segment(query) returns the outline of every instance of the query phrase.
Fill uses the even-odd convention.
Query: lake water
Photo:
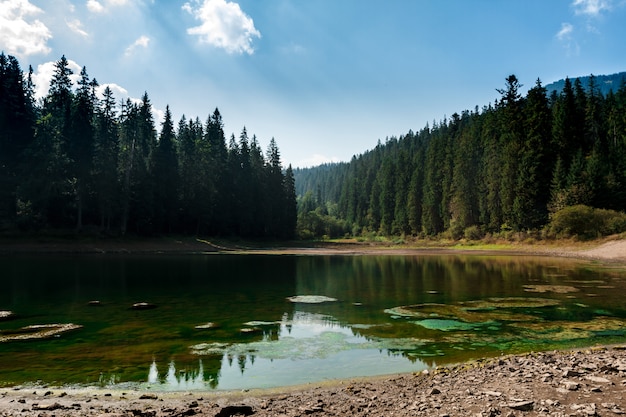
[[[97,385],[159,390],[235,389],[282,386],[340,378],[417,371],[443,364],[502,354],[626,341],[625,269],[574,260],[524,256],[426,255],[414,256],[323,256],[199,254],[195,255],[75,255],[12,256],[0,258],[0,310],[16,313],[14,319],[0,318],[0,386],[32,383]],[[83,327],[42,340],[21,340],[16,336],[33,333],[27,326],[71,323]],[[135,311],[133,303],[151,303],[155,308]]]

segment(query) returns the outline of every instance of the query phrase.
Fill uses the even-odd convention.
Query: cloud
[[[88,37],[89,35],[83,28],[82,23],[77,19],[73,19],[75,20],[66,21],[67,26],[74,32],[84,37]]]
[[[88,10],[93,13],[102,13],[106,12],[108,7],[122,6],[128,4],[131,0],[100,0],[102,1],[94,0],[88,0],[86,4]]]
[[[569,23],[562,23],[561,28],[557,34],[556,37],[560,40],[568,40],[570,39],[574,29],[573,25]]]
[[[252,46],[253,38],[260,38],[262,34],[255,28],[253,20],[241,10],[239,4],[223,0],[201,0],[194,0],[195,7],[189,2],[184,4],[182,8],[202,23],[198,26],[187,29],[188,35],[197,35],[200,42],[224,49],[229,53],[241,53],[253,54],[254,50]]]
[[[99,85],[96,89],[97,97],[101,100],[104,96],[104,90],[108,87],[111,91],[113,93],[113,97],[119,102],[119,100],[123,100],[129,97],[128,91],[124,88],[114,83],[107,83]]]
[[[27,56],[40,53],[47,54],[52,50],[47,45],[47,41],[52,37],[51,33],[44,23],[37,19],[33,20],[29,19],[31,16],[43,13],[43,11],[29,2],[29,0],[6,0],[0,2],[0,50],[3,50],[9,54],[21,56]]]
[[[150,41],[150,38],[144,35],[142,35],[132,44],[125,50],[125,55],[128,56],[132,55],[133,53],[138,47],[147,48]]]
[[[580,52],[580,46],[576,41],[573,36],[574,32],[574,26],[571,24],[566,22],[561,24],[561,29],[557,32],[556,37],[563,45],[565,49],[568,56],[578,56]]]
[[[104,6],[101,3],[96,0],[88,0],[87,3],[87,8],[90,12],[95,13],[103,13],[105,9],[104,10]]]
[[[610,11],[612,7],[612,0],[574,0],[572,4],[574,11],[576,15],[585,15],[593,17],[597,17],[604,11]]]

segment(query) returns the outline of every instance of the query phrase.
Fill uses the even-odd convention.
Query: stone
[[[67,408],[60,404],[55,402],[56,403],[47,404],[45,405],[33,404],[32,408],[33,410],[44,411],[52,411],[60,409],[65,409]]]
[[[580,388],[580,384],[576,382],[572,381],[564,381],[563,384],[568,391],[575,391],[579,389]]]
[[[229,417],[237,415],[243,415],[245,416],[252,415],[254,412],[251,406],[245,405],[233,405],[229,406],[224,406],[214,417]]]
[[[592,376],[585,376],[585,379],[593,382],[598,383],[610,384],[611,382],[611,381],[607,379],[602,377]]]
[[[579,372],[571,369],[566,369],[563,373],[563,377],[567,378],[570,377],[577,377],[583,375]]]
[[[521,401],[510,403],[507,404],[507,407],[517,411],[532,411],[534,407],[534,401],[530,400],[526,400],[528,401]]]

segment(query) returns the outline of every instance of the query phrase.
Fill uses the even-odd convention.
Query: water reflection
[[[170,361],[167,374],[164,378],[160,378],[156,362],[153,360],[148,373],[148,384],[161,386],[159,388],[173,391],[192,390],[199,390],[207,388],[204,373],[204,369],[202,360],[198,360],[198,368],[190,370],[186,368],[181,369],[177,372],[174,360]]]
[[[626,339],[626,310],[621,296],[626,289],[626,272],[580,261],[522,256],[421,255],[417,256],[251,256],[226,255],[190,256],[71,256],[0,257],[3,289],[0,293],[0,309],[17,313],[11,321],[3,321],[0,333],[13,332],[27,326],[50,323],[78,323],[83,328],[50,340],[0,343],[0,383],[22,383],[30,381],[115,384],[130,382],[182,390],[200,386],[224,389],[283,385],[354,376],[417,370],[445,362],[454,362],[494,354],[565,347],[594,343],[618,343]],[[519,300],[533,298],[552,301],[550,306],[525,305],[509,308],[502,305],[476,305],[494,297]],[[128,307],[141,300],[156,304],[155,310],[137,311]],[[425,305],[440,317],[415,316]],[[100,300],[98,307],[90,306],[88,300]],[[301,301],[322,300],[329,302],[310,304]]]
[[[220,357],[220,368],[212,382],[217,388],[226,389],[249,387],[267,387],[310,382],[328,379],[423,370],[434,365],[432,361],[427,363],[414,356],[408,365],[404,351],[413,350],[424,342],[413,338],[401,339],[390,339],[362,336],[359,331],[372,328],[368,323],[351,325],[340,322],[331,315],[296,310],[283,314],[281,320],[274,322],[253,322],[263,330],[255,340],[230,344],[208,341],[190,346],[191,353],[204,358]],[[184,377],[159,379],[154,361],[149,373],[149,381],[158,381],[165,390],[194,389],[189,381],[202,385],[204,381],[200,376],[205,370],[197,370],[191,374],[187,371]],[[176,374],[170,362],[170,373]]]

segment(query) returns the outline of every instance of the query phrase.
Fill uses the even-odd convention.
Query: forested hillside
[[[608,75],[589,76],[579,77],[577,78],[585,88],[589,85],[589,80],[592,76],[594,79],[594,85],[601,94],[605,96],[611,92],[615,94],[626,79],[626,72],[617,73]],[[565,85],[565,79],[562,79],[545,86],[549,96],[554,91],[560,94],[562,92]]]
[[[386,235],[436,235],[446,232],[452,237],[509,231],[539,230],[566,208],[576,207],[569,215],[574,217],[590,207],[620,211],[626,210],[626,84],[622,83],[615,93],[602,94],[594,76],[589,77],[585,87],[579,79],[565,81],[561,92],[548,95],[539,79],[524,97],[520,93],[521,83],[512,75],[506,79],[505,87],[497,91],[502,95],[494,104],[453,115],[433,125],[397,138],[393,137],[346,163],[296,170],[295,177],[299,192],[299,230],[304,236],[376,233]],[[624,215],[609,221],[607,232],[626,230]]]
[[[217,108],[205,122],[183,116],[175,127],[169,107],[158,134],[147,92],[139,103],[127,100],[118,107],[111,91],[107,86],[101,99],[96,93],[97,83],[83,67],[77,86],[72,84],[68,62],[64,56],[57,62],[47,96],[39,103],[35,102],[32,69],[25,76],[16,58],[2,53],[0,57],[0,230],[7,232],[52,229],[93,230],[106,233],[147,235],[177,233],[289,238],[294,235],[296,223],[296,194],[292,168],[283,169],[277,144],[272,137],[265,156],[256,137],[249,137],[245,127],[237,139],[233,134],[227,144],[223,128],[222,116]]]

